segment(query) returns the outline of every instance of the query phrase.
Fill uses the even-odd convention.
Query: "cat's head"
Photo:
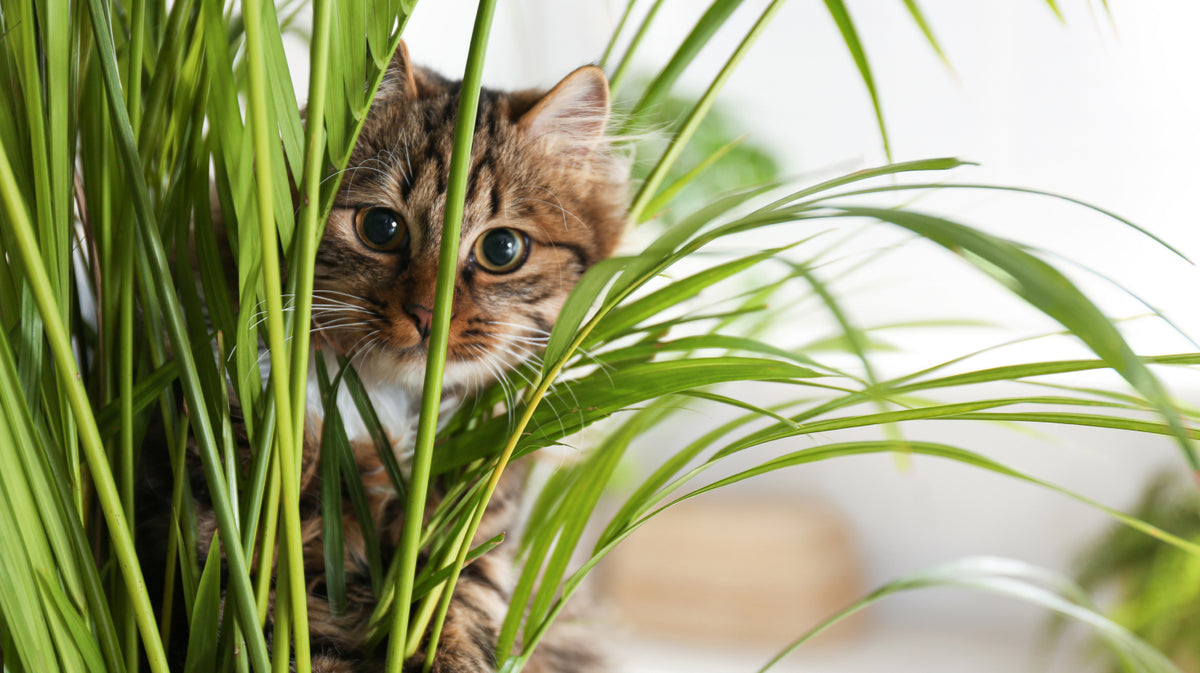
[[[548,92],[482,92],[474,135],[447,354],[446,385],[473,388],[490,382],[540,350],[567,295],[587,268],[611,253],[626,223],[628,167],[611,153],[605,132],[609,110],[608,86],[601,69],[588,66],[574,71]],[[357,369],[376,380],[393,382],[415,391],[422,387],[441,239],[448,175],[460,85],[411,64],[401,44],[373,104],[347,168],[317,254],[314,307],[315,331],[327,346],[352,359]]]

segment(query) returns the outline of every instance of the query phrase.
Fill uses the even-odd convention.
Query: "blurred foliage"
[[[1077,582],[1090,593],[1113,589],[1117,595],[1108,613],[1112,618],[1170,657],[1185,671],[1200,672],[1200,557],[1160,543],[1123,526],[1114,526],[1079,554]],[[1165,472],[1156,476],[1147,486],[1132,514],[1140,519],[1188,540],[1200,543],[1200,494],[1193,483],[1173,472]],[[1125,672],[1131,669],[1112,657],[1110,651],[1101,647],[1099,651],[1110,671]]]

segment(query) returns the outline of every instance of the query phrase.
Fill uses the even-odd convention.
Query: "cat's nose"
[[[428,308],[422,305],[413,303],[404,305],[404,310],[414,322],[414,324],[421,338],[424,339],[429,336],[432,317],[432,311]]]

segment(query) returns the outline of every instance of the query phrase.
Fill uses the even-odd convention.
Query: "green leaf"
[[[758,671],[764,673],[801,645],[842,620],[885,597],[901,592],[932,587],[955,587],[983,591],[1014,598],[1049,609],[1086,625],[1096,631],[1113,650],[1137,663],[1137,670],[1149,673],[1179,673],[1178,669],[1162,655],[1124,628],[1102,615],[1081,599],[1082,592],[1070,582],[1049,572],[1020,561],[989,557],[977,557],[955,561],[905,576],[886,584],[812,629],[785,648]]]
[[[320,465],[321,520],[326,592],[330,611],[336,618],[345,612],[347,602],[345,570],[346,560],[343,536],[343,520],[341,486],[343,457],[349,450],[336,400],[337,387],[330,384],[324,363],[319,361],[315,368],[324,404],[324,415],[322,423]],[[349,481],[359,481],[356,469],[349,473]]]
[[[934,35],[923,13],[922,13],[915,0],[904,0],[904,4],[922,32],[929,44],[946,67],[952,69],[950,62]]]
[[[219,620],[222,602],[221,579],[221,541],[218,533],[212,537],[189,622],[189,634],[184,673],[205,673],[216,670],[218,648]]]
[[[784,362],[758,358],[728,357],[713,357],[635,364],[613,371],[601,370],[577,381],[566,382],[533,412],[532,430],[521,438],[521,454],[550,444],[620,410],[661,396],[730,381],[768,381],[802,379],[823,375],[811,369]],[[482,438],[494,437],[503,432],[504,417],[482,423],[475,431],[448,439],[436,458],[436,471],[443,471],[486,455],[492,446]]]
[[[74,646],[75,654],[88,671],[95,673],[117,673],[125,670],[123,666],[114,670],[107,666],[98,646],[84,619],[63,592],[61,588],[50,576],[48,570],[42,569],[37,575],[39,589],[44,600],[53,610],[49,612],[64,624],[70,636],[70,644]]]
[[[756,253],[715,266],[675,282],[646,296],[613,309],[600,321],[584,342],[585,346],[625,333],[628,329],[642,321],[658,315],[681,304],[716,283],[754,267],[764,261],[777,255],[792,246],[786,246]]]
[[[718,29],[723,26],[733,12],[741,5],[742,0],[714,0],[702,17],[698,20],[689,34],[680,45],[672,57],[646,89],[630,114],[632,119],[638,118],[644,111],[660,102],[669,92],[682,73],[711,38]]]
[[[550,367],[563,359],[572,340],[575,339],[580,327],[600,294],[618,274],[622,273],[629,261],[626,257],[612,257],[599,262],[588,269],[572,290],[561,310],[549,337],[543,357],[544,366],[543,375],[550,373]]]
[[[858,207],[839,208],[845,215],[871,217],[901,226],[966,257],[1026,301],[1062,324],[1087,345],[1147,399],[1160,413],[1171,427],[1185,457],[1193,470],[1200,470],[1200,457],[1179,420],[1178,415],[1159,382],[1125,341],[1109,319],[1060,272],[1013,243],[941,218],[912,212]]]
[[[858,69],[864,84],[870,96],[881,135],[886,156],[890,160],[892,155],[879,97],[873,75],[864,50],[848,10],[842,0],[825,0],[826,6],[835,22]]]

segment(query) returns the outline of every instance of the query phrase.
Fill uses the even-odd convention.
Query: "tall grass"
[[[137,0],[127,3],[0,0],[0,155],[0,498],[0,651],[10,671],[166,671],[169,633],[188,632],[187,670],[280,671],[310,671],[298,490],[306,401],[313,260],[324,220],[363,119],[414,6],[403,0],[314,1],[307,108],[301,117],[281,35],[297,3]],[[421,424],[410,472],[389,464],[396,491],[407,496],[407,529],[396,557],[369,559],[379,604],[371,625],[375,642],[386,640],[389,671],[414,654],[424,633],[438,634],[459,570],[502,540],[470,548],[486,504],[508,462],[601,421],[596,446],[553,474],[537,496],[522,540],[513,605],[499,635],[500,670],[518,671],[597,562],[642,524],[674,503],[775,470],[862,453],[900,451],[954,460],[1082,499],[1129,526],[1194,555],[1197,547],[1146,523],[959,447],[904,439],[906,423],[934,419],[1068,424],[1169,435],[1195,470],[1196,413],[1177,409],[1149,366],[1185,369],[1200,362],[1199,353],[1145,357],[1134,352],[1111,321],[1054,266],[1022,246],[955,221],[911,209],[879,207],[878,194],[934,190],[962,162],[944,158],[888,164],[812,185],[748,184],[661,224],[654,220],[697,175],[719,170],[724,151],[693,166],[677,165],[724,85],[782,3],[754,2],[759,17],[660,149],[632,146],[651,167],[633,199],[631,222],[659,229],[645,250],[604,261],[588,272],[565,305],[542,357],[504,383],[522,390],[509,410],[500,386],[436,431],[450,300],[474,110],[494,2],[479,2],[460,108]],[[865,220],[901,228],[965,258],[1085,344],[1096,357],[963,371],[960,358],[889,379],[872,368],[868,335],[847,319],[835,291],[821,278],[814,232]],[[1088,622],[1143,670],[1171,670],[1168,663],[1092,610],[1069,585],[1028,566],[977,560],[900,580],[863,600],[927,584],[961,585],[1016,595]],[[624,19],[607,51],[615,85],[629,101],[627,129],[637,129],[672,92],[681,74],[744,1],[714,0],[667,62],[639,91],[628,90],[629,65],[657,15],[656,1],[636,28]],[[135,547],[137,454],[149,426],[161,424],[176,477],[165,586],[147,586]],[[631,442],[687,403],[731,406],[740,416],[681,447],[620,500],[612,519],[596,522],[597,508]],[[772,297],[801,287],[839,322],[854,370],[823,363],[799,344],[782,344],[759,337],[762,322],[793,319],[765,306]],[[321,442],[327,545],[340,544],[340,488],[356,503],[362,493],[336,422],[328,422]],[[196,533],[183,461],[190,442],[200,458],[220,531],[207,563],[194,557]],[[885,143],[882,105],[850,11],[840,0],[825,1],[869,91]],[[714,481],[706,473],[748,449],[799,435],[813,439],[810,448],[779,455]],[[1113,369],[1128,382],[1128,392],[1040,386],[1046,376],[1090,369]],[[720,385],[740,380],[799,391],[778,407],[764,408],[723,394]],[[745,245],[765,228],[785,229],[791,242],[766,251]],[[235,455],[235,424],[242,421],[255,455],[247,467]],[[992,397],[987,385],[1000,380],[1028,384],[1024,396]],[[154,615],[153,602],[185,605],[187,624]],[[446,497],[425,513],[428,485],[435,476],[449,485]],[[830,439],[841,429],[880,428],[880,440]],[[332,567],[326,575],[331,605],[345,595],[344,578]],[[916,29],[941,52],[918,6],[905,0]],[[272,563],[264,559],[279,545],[277,600],[268,604]],[[343,385],[365,400],[352,369],[319,387]],[[235,280],[221,274],[221,249],[227,245],[237,263]],[[697,272],[670,273],[699,254],[709,262]],[[268,609],[274,611],[273,652],[262,632]],[[599,540],[584,549],[584,527],[601,523]],[[270,346],[267,381],[260,365],[259,341]],[[245,418],[230,415],[230,385]],[[692,312],[700,296],[712,310]]]

